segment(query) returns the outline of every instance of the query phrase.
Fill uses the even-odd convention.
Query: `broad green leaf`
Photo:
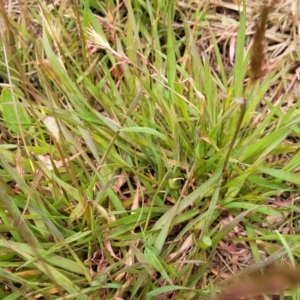
[[[291,264],[295,269],[297,266],[294,255],[293,254],[289,244],[288,243],[282,234],[280,234],[278,230],[275,230],[275,233],[278,235],[279,239],[281,242],[283,246],[286,250],[290,260]]]
[[[129,132],[140,133],[144,133],[154,135],[160,138],[166,142],[170,144],[171,143],[167,137],[161,133],[156,130],[152,129],[153,128],[141,127],[129,127],[127,128],[123,128],[118,131],[123,132]]]
[[[281,128],[268,134],[262,138],[257,140],[246,146],[246,144],[244,150],[241,154],[239,160],[242,162],[248,162],[250,159],[253,160],[257,159],[258,157],[262,158],[266,156],[282,142],[286,137],[292,129],[292,125],[288,127],[286,126]]]
[[[11,241],[6,241],[0,240],[0,247],[10,249],[8,248],[19,249],[23,250],[19,254],[27,254],[34,257],[22,266],[24,266],[30,263],[33,263],[41,257],[46,262],[53,266],[59,267],[68,271],[80,274],[84,274],[83,267],[75,262],[69,259],[67,259],[58,255],[52,254],[50,249],[46,251],[40,248],[35,248],[26,243],[19,243]],[[37,254],[41,256],[38,259],[36,256]],[[83,234],[86,235],[90,233],[86,232]],[[78,239],[79,236],[73,237]],[[59,247],[63,247],[62,243]],[[71,242],[70,240],[66,242]]]
[[[150,297],[152,297],[165,293],[172,291],[181,290],[191,290],[191,289],[186,287],[180,286],[170,285],[172,286],[165,286],[157,288],[148,293],[147,292],[146,299],[154,299]]]
[[[76,292],[80,292],[80,288],[65,275],[57,269],[52,266],[45,261],[41,259],[39,259],[32,264],[36,265],[34,266],[44,273],[59,286],[63,287],[64,289],[70,293]],[[33,256],[27,253],[21,248],[17,247],[13,244],[9,244],[11,249],[12,249],[17,253],[18,253],[27,260],[32,260]],[[77,299],[81,300],[85,300],[85,297],[82,295],[77,297]]]
[[[167,273],[165,269],[158,258],[154,252],[154,249],[150,249],[150,247],[148,246],[146,246],[144,253],[146,260],[146,262],[162,275],[163,278],[168,281],[168,283],[172,285],[173,284],[172,281]]]
[[[233,86],[234,84],[234,97],[241,97],[243,94],[243,83],[246,72],[247,65],[247,61],[245,61],[244,52],[245,54],[245,48],[246,26],[246,5],[244,4],[243,10],[239,24],[239,28],[236,42],[236,50],[234,68],[234,81]]]
[[[250,203],[248,202],[244,202],[234,201],[224,205],[224,208],[228,209],[235,208],[251,210],[254,210],[260,213],[267,215],[279,217],[281,216],[281,213],[278,211],[270,207],[262,205],[263,206],[258,206],[255,204]]]
[[[203,228],[200,235],[200,241],[202,241],[205,245],[209,246],[209,245],[211,242],[209,236],[209,229],[213,219],[213,215],[216,208],[219,197],[219,194],[221,186],[221,181],[220,181],[215,189],[215,190],[211,199],[205,220]]]
[[[261,171],[261,172],[269,175],[284,181],[290,182],[295,184],[300,185],[300,178],[299,174],[295,174],[290,172],[277,169],[275,169],[262,167],[258,170]]]
[[[1,95],[1,109],[3,114],[3,118],[6,125],[13,133],[21,134],[21,130],[19,124],[23,129],[24,132],[29,128],[30,120],[29,116],[23,103],[19,101],[18,96],[12,92],[12,90],[8,88],[3,88]]]

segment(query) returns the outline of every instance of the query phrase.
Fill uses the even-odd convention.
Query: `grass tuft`
[[[0,2],[1,25],[0,32],[0,213],[0,299],[189,299],[232,299],[240,297],[262,296],[271,299],[298,299],[299,217],[299,106],[297,29],[299,18],[293,0],[259,4],[255,1],[197,2],[171,1],[53,1]],[[245,290],[236,289],[234,281],[245,286]],[[268,69],[264,64],[268,56]]]

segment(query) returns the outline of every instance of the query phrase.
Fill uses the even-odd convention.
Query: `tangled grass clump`
[[[178,1],[61,1],[47,2],[33,0],[22,2],[0,2],[1,25],[0,108],[1,127],[0,144],[0,299],[234,299],[264,296],[273,299],[298,299],[299,213],[299,120],[299,28],[300,17],[295,0],[277,1],[262,4],[255,1]]]

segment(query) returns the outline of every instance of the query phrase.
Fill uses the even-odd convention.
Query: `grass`
[[[60,1],[51,3],[32,1],[0,3],[1,19],[1,55],[0,217],[0,299],[201,299],[236,299],[258,293],[270,299],[299,299],[298,279],[299,237],[299,145],[300,97],[297,73],[299,54],[296,47],[299,17],[291,4],[279,0],[267,9],[249,0],[244,7],[235,2],[126,1]],[[223,293],[232,281],[254,274],[262,274],[271,267],[279,270],[276,285],[272,280],[255,290],[258,283],[250,277],[246,280],[247,292]],[[273,278],[266,273],[262,278]]]

